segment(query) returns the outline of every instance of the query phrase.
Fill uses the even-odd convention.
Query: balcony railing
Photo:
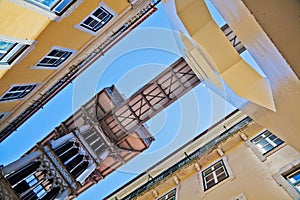
[[[192,162],[196,159],[198,158],[205,153],[211,150],[220,143],[224,141],[230,136],[236,133],[240,130],[247,126],[248,123],[252,121],[252,119],[248,117],[246,117],[238,123],[233,126],[222,133],[218,136],[195,151],[187,157],[186,157],[167,169],[157,176],[150,180],[134,191],[122,199],[123,200],[131,200],[144,192],[167,177],[167,176],[171,175],[176,171],[186,165]]]

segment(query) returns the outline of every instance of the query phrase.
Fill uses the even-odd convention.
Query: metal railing
[[[252,119],[248,117],[247,117],[242,120],[233,126],[222,133],[218,136],[201,147],[188,156],[178,162],[169,168],[167,169],[157,176],[153,178],[134,191],[123,198],[120,200],[131,200],[144,192],[167,177],[167,176],[171,175],[176,171],[186,165],[193,162],[194,160],[198,158],[205,153],[211,150],[220,143],[224,141],[230,136],[236,133],[243,128],[247,126],[248,123],[252,121]]]

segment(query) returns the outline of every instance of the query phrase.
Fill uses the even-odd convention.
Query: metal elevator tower
[[[71,116],[57,127],[41,141],[19,159],[0,170],[0,199],[10,200],[17,199],[27,200],[36,199],[48,200],[57,198],[60,199],[72,199],[76,197],[119,167],[149,147],[154,139],[148,131],[143,125],[146,121],[158,113],[201,82],[182,58],[181,58],[134,94],[126,101],[114,86],[109,87],[102,90],[85,104]]]

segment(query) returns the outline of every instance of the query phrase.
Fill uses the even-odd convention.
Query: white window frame
[[[47,6],[44,6],[40,5],[39,7],[39,4],[33,0],[32,1],[28,0],[29,1],[23,0],[9,0],[12,2],[28,9],[43,15],[48,17],[50,19],[58,22],[60,21],[64,18],[70,15],[84,0],[74,0],[75,2],[70,6],[60,15],[55,14],[55,12],[54,12],[49,9],[47,9]]]
[[[264,129],[261,131],[253,137],[246,141],[246,143],[245,143],[253,152],[259,159],[260,161],[264,162],[267,158],[269,156],[280,149],[286,145],[286,143],[284,142],[276,146],[274,142],[273,144],[269,139],[267,141],[272,143],[268,143],[270,144],[274,147],[272,149],[265,153],[262,153],[259,149],[252,141],[254,139],[264,133],[268,131],[267,129]],[[269,131],[270,133],[274,135],[281,140],[281,138],[277,137],[278,136]]]
[[[299,199],[300,195],[300,191],[299,193],[285,177],[297,170],[300,169],[300,158],[298,158],[298,159],[281,168],[277,173],[273,174],[273,177],[276,182],[279,186],[283,187],[290,196],[294,199]]]
[[[297,186],[299,188],[295,188],[298,192],[300,196],[300,180],[296,181],[291,181],[292,177],[295,177],[297,174],[297,176],[299,175],[300,177],[300,167],[297,167],[299,168],[286,175],[286,178],[291,185],[295,187]]]
[[[218,187],[227,182],[233,179],[234,179],[234,175],[230,167],[226,156],[224,156],[219,159],[218,159],[211,163],[207,166],[199,171],[199,178],[201,191],[200,192],[201,197],[204,197],[205,195],[206,194]],[[217,182],[216,184],[211,187],[207,189],[205,189],[204,182],[203,171],[204,171],[211,167],[221,160],[222,160],[223,164],[224,167],[227,173],[227,177],[221,181]]]
[[[39,83],[28,83],[26,84],[14,84],[10,86],[10,88],[3,93],[0,98],[0,103],[10,102],[13,101],[22,100],[29,97],[28,96],[28,95],[38,88]],[[8,93],[9,93],[12,88],[19,86],[27,86],[30,85],[34,85],[34,88],[31,90],[24,96],[20,98],[10,99],[6,100],[2,100],[3,97]]]
[[[33,66],[29,68],[34,69],[43,69],[52,70],[56,70],[58,69],[66,63],[66,61],[70,60],[73,57],[76,52],[76,51],[71,49],[65,48],[54,46],[53,46],[50,51],[49,51]],[[60,51],[64,51],[72,53],[57,66],[45,66],[39,65],[42,60],[46,58],[46,57],[51,58],[51,56],[47,56],[53,51],[55,50]],[[58,58],[59,60],[59,57],[52,57],[54,58]]]
[[[204,188],[205,191],[208,190],[224,180],[229,177],[229,175],[227,171],[226,167],[222,159],[221,159],[207,167],[203,170],[202,171],[202,176]],[[218,175],[221,175],[216,173],[218,169],[222,169],[222,174],[226,173],[225,174],[225,178],[223,180],[219,180]],[[209,180],[214,182],[214,184],[212,186],[208,187],[208,182],[206,180],[207,177],[212,175],[213,176],[212,179]],[[220,163],[221,165],[222,166],[218,168],[217,169],[215,165]],[[203,174],[208,170],[212,171],[208,174]]]
[[[88,33],[92,35],[96,35],[103,31],[108,24],[112,23],[112,21],[114,21],[115,16],[117,16],[116,12],[111,9],[108,5],[103,2],[100,2],[97,8],[95,9],[86,17],[78,24],[77,23],[74,27],[84,32]],[[112,16],[112,18],[108,21],[101,27],[96,31],[91,30],[81,25],[86,20],[90,17],[97,19],[91,15],[100,8],[102,8],[101,7],[111,14]]]
[[[169,200],[167,199],[166,199],[166,195],[168,195],[168,193],[173,192],[171,191],[175,190],[175,196],[174,200],[177,200],[178,194],[178,189],[180,188],[177,187],[175,187],[171,189],[158,197],[157,196],[156,200]],[[159,199],[163,197],[165,196],[165,198],[163,199]]]
[[[31,48],[34,41],[30,40],[24,40],[2,35],[0,35],[0,41],[4,41],[12,43],[15,43],[10,51],[5,57],[10,57],[6,59],[9,59],[13,57],[14,57],[11,63],[1,63],[1,59],[0,62],[0,69],[9,69],[23,58],[28,53]]]
[[[69,7],[77,1],[75,0],[54,0],[53,4],[52,6],[48,6],[40,2],[37,1],[39,0],[24,0],[27,1],[27,2],[42,8],[59,16],[61,16]],[[60,4],[64,2],[65,1],[69,1],[64,7],[61,12],[56,12],[55,10]]]

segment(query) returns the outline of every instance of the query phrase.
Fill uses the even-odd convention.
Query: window
[[[298,158],[280,169],[277,173],[273,175],[274,180],[276,181],[279,186],[283,187],[288,194],[294,199],[299,199],[300,195],[300,158]]]
[[[27,178],[26,179],[27,184],[31,187],[37,183],[38,181],[34,175],[32,175]]]
[[[37,67],[46,68],[44,67],[51,68],[55,68],[59,66],[66,60],[67,60],[74,51],[65,49],[57,48],[53,48],[47,55],[40,60],[34,68],[39,68]]]
[[[47,194],[47,192],[42,185],[40,185],[36,186],[33,190],[34,194],[35,193],[38,198],[39,199],[40,199]]]
[[[175,200],[176,198],[176,188],[172,190],[163,195],[156,200]]]
[[[48,186],[49,189],[49,182],[45,181],[45,179],[40,179],[34,175],[33,174],[31,175],[25,179],[26,182],[28,186],[23,187],[24,191],[21,192],[26,195],[22,196],[22,199],[40,199],[47,194],[46,187]]]
[[[5,101],[21,99],[22,98],[29,94],[37,85],[38,84],[29,84],[27,85],[16,85],[12,87],[5,93],[4,93],[0,99],[0,101]]]
[[[284,145],[284,141],[283,141],[275,135],[271,133],[271,132],[267,130],[264,130],[261,132],[256,136],[252,139],[245,142],[247,143],[245,143],[262,162],[266,160],[268,156],[269,156],[274,153],[281,148],[275,148],[280,146],[283,147]]]
[[[10,41],[2,39],[0,39],[0,65],[11,65],[24,51],[29,45],[25,45],[20,43]]]
[[[224,180],[229,176],[225,167],[223,160],[219,160],[218,162],[214,163],[214,164],[203,171],[202,170],[202,175],[204,187],[204,190],[208,190],[209,189],[220,182]]]
[[[286,176],[286,178],[288,181],[296,191],[300,194],[300,166],[299,168],[294,171],[293,171]]]
[[[109,22],[113,16],[108,10],[101,6],[94,11],[84,20],[83,21],[80,25],[81,26],[85,28],[94,32],[98,31],[101,28],[108,22]]]
[[[50,11],[54,13],[59,16],[61,16],[64,12],[65,11],[76,1],[74,0],[25,0],[28,1],[30,3],[42,8]]]
[[[258,148],[258,149],[262,154],[263,155],[264,155],[269,152],[276,147],[283,143],[283,141],[279,138],[273,134],[269,131],[266,131],[261,134],[250,141]]]
[[[113,10],[107,5],[103,2],[100,2],[97,8],[94,10],[84,19],[78,24],[77,23],[74,27],[82,31],[92,35],[95,35],[99,33],[99,31],[103,30],[105,29],[101,29],[112,20],[114,16],[117,16],[117,13]]]

